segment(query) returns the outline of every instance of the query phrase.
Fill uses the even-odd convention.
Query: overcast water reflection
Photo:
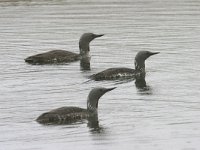
[[[45,149],[52,150],[56,149],[60,150],[71,149],[91,150],[114,149],[119,150],[123,149],[152,150],[198,150],[200,146],[200,91],[200,50],[200,1],[196,0],[119,0],[89,0],[83,1],[77,0],[0,0],[0,82],[0,150],[38,150]],[[51,126],[40,125],[35,120],[39,115],[52,109],[64,106],[78,106],[86,109],[86,102],[89,91],[95,86],[111,87],[118,86],[115,90],[104,95],[100,100],[98,117],[89,121],[79,122],[67,125]],[[30,65],[24,62],[24,58],[39,53],[54,49],[62,49],[79,53],[78,39],[85,32],[91,32],[106,35],[90,43],[91,60],[83,60],[88,63],[78,62],[60,65]],[[122,81],[92,81],[87,78],[95,73],[111,67],[125,67],[134,68],[134,58],[137,52],[143,50],[147,50],[161,53],[146,60],[146,79],[141,81],[130,80]]]

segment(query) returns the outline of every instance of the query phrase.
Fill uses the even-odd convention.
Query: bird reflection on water
[[[135,85],[138,90],[139,94],[144,95],[152,95],[153,94],[152,91],[152,87],[146,84],[146,82],[145,78],[136,78],[135,81]]]
[[[91,57],[83,57],[80,61],[80,70],[85,71],[86,71],[89,70],[87,71],[91,70],[90,65],[90,61]]]
[[[88,124],[87,125],[91,132],[94,133],[99,133],[103,132],[103,127],[99,125],[98,115],[98,114],[91,117],[88,118]]]

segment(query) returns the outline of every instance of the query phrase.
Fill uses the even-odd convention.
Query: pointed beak
[[[150,56],[161,53],[159,52],[152,52],[151,51]]]
[[[104,91],[107,92],[113,90],[118,87],[114,87],[112,88],[108,88]]]
[[[94,34],[94,38],[98,38],[99,37],[104,36],[104,34]]]

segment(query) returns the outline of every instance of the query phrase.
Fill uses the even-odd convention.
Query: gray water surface
[[[200,1],[196,0],[106,0],[99,1],[91,0],[83,1],[79,0],[0,0],[0,7],[0,133],[0,150],[38,150],[45,149],[52,150],[56,149],[61,150],[71,149],[92,150],[116,149],[156,150],[198,150],[200,146],[200,58]],[[90,90],[97,86],[112,87],[117,85],[118,88],[104,95],[99,101],[99,120],[100,130],[97,131],[88,127],[87,122],[56,126],[43,126],[34,121],[42,113],[61,106],[79,106],[85,108],[87,96]],[[85,32],[92,32],[106,35],[91,42],[91,71],[81,71],[79,62],[63,65],[49,65],[37,66],[26,64],[23,59],[31,55],[54,49],[63,49],[79,53],[78,42],[80,35]],[[110,67],[127,67],[134,68],[134,57],[139,50],[157,51],[161,53],[150,58],[146,61],[146,81],[149,88],[142,90],[137,88],[134,81],[129,82],[109,81],[98,82],[94,81],[87,82],[89,75]]]

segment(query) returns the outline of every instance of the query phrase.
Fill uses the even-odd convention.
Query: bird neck
[[[89,57],[89,53],[90,49],[89,43],[84,43],[84,44],[80,42],[79,45],[80,54],[82,58]]]
[[[145,72],[145,62],[143,61],[139,61],[135,60],[135,69],[136,71],[140,71]]]
[[[89,97],[88,96],[87,105],[87,110],[92,113],[97,114],[98,109],[97,111],[98,107],[98,99],[97,102],[96,107],[95,104],[91,103],[91,101]],[[94,100],[93,99],[93,101],[94,101]]]
[[[135,72],[136,70],[135,78],[137,79],[141,79],[145,78],[146,73],[145,72],[145,62],[143,61],[139,61],[135,60]]]

